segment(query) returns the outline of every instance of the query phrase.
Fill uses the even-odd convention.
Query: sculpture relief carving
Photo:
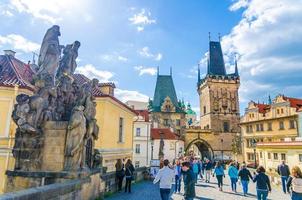
[[[16,161],[15,166],[15,170],[34,171],[39,171],[41,168],[41,155],[44,137],[43,128],[46,121],[68,121],[67,133],[65,147],[65,162],[64,166],[65,170],[78,170],[86,167],[85,157],[90,160],[88,168],[98,165],[94,160],[97,156],[97,152],[94,151],[94,142],[98,137],[99,128],[95,119],[96,113],[96,103],[93,95],[93,91],[98,85],[98,80],[94,80],[83,83],[75,82],[73,76],[77,65],[76,60],[78,54],[78,50],[80,46],[80,42],[76,41],[72,44],[66,45],[63,52],[63,56],[60,61],[61,49],[65,46],[59,45],[60,27],[55,25],[46,31],[41,47],[38,64],[39,68],[33,79],[35,90],[32,96],[21,94],[16,97],[17,102],[12,113],[12,118],[18,127],[16,131],[15,144],[13,148],[13,155]]]

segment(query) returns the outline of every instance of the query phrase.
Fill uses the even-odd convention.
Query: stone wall
[[[49,200],[94,200],[98,198],[102,200],[104,196],[115,192],[117,188],[115,178],[116,176],[114,171],[109,173],[102,174],[98,173],[92,174],[84,178],[77,179],[68,181],[61,183],[56,183],[39,187],[32,188],[15,192],[7,193],[1,196],[0,195],[0,200],[26,200],[30,199]],[[148,169],[149,168],[143,167],[141,168],[137,168],[134,174],[135,176],[134,181],[137,182],[143,180]]]

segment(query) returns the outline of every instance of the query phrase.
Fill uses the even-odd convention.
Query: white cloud
[[[244,8],[242,18],[237,25],[233,27],[230,33],[222,38],[222,47],[226,57],[226,62],[230,61],[236,52],[239,56],[238,65],[242,83],[240,91],[241,102],[246,102],[250,100],[266,100],[266,96],[270,93],[276,94],[283,91],[287,92],[284,88],[291,88],[293,92],[292,86],[297,89],[296,93],[291,93],[297,97],[301,97],[297,86],[301,82],[302,76],[301,72],[302,68],[301,62],[302,58],[302,28],[301,24],[302,18],[302,2],[294,0],[237,0],[229,9],[233,11]],[[232,68],[232,63],[227,63],[228,68]]]
[[[134,69],[139,72],[139,76],[141,76],[145,74],[148,74],[153,76],[157,74],[157,69],[154,67],[149,67],[139,66],[135,66]]]
[[[141,11],[140,12],[135,14],[131,17],[130,16],[129,21],[132,23],[130,24],[136,25],[138,33],[143,31],[145,26],[148,25],[152,24],[156,24],[156,20],[155,19],[151,19],[151,13],[146,11],[145,9],[141,9]]]
[[[162,58],[163,57],[161,53],[151,53],[149,48],[150,47],[146,46],[144,47],[138,51],[139,55],[141,55],[143,57],[147,58],[151,58],[157,61],[160,61]]]
[[[100,79],[98,80],[101,82],[111,82],[111,80],[110,80],[114,75],[115,74],[109,71],[98,70],[96,67],[91,64],[87,64],[87,65],[77,67],[76,69],[76,73],[79,73],[84,75],[91,79],[94,78]]]
[[[117,52],[115,52],[111,54],[104,54],[100,55],[101,60],[105,61],[106,62],[112,62],[116,61],[127,62],[128,60],[128,58],[124,56],[119,55]]]
[[[0,47],[4,46],[10,48],[11,48],[14,50],[18,50],[22,51],[26,53],[31,53],[29,52],[37,51],[40,47],[40,45],[34,42],[28,40],[22,36],[17,34],[8,34],[10,35],[2,36],[0,34]]]
[[[148,96],[137,91],[128,90],[124,90],[116,88],[115,91],[115,96],[123,102],[125,103],[126,102],[132,100],[137,101],[148,102],[149,98]]]
[[[83,0],[78,0],[76,3],[72,0],[49,0],[45,1],[37,0],[9,0],[6,7],[6,11],[11,13],[14,12],[22,13],[26,13],[37,19],[40,19],[48,23],[54,24],[63,19],[63,16],[69,15],[76,16],[82,16],[84,20],[88,22],[92,20],[92,16],[83,11],[86,7],[87,3]]]
[[[118,60],[125,62],[128,61],[128,58],[122,56],[118,56]]]

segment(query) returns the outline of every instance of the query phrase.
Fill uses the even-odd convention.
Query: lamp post
[[[151,160],[153,160],[153,150],[154,146],[154,142],[151,138]]]
[[[256,155],[256,150],[257,142],[255,138],[253,138],[252,141],[252,145],[254,152],[254,167],[255,169],[257,164]]]
[[[221,139],[221,150],[222,148],[221,153],[221,157],[223,163],[223,139]]]

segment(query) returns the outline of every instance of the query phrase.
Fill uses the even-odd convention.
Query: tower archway
[[[199,155],[201,159],[206,159],[204,158],[213,159],[213,158],[214,155],[212,147],[209,144],[209,143],[202,139],[196,139],[192,141],[186,146],[185,151],[187,155],[191,152],[192,152],[193,150],[195,155]]]

